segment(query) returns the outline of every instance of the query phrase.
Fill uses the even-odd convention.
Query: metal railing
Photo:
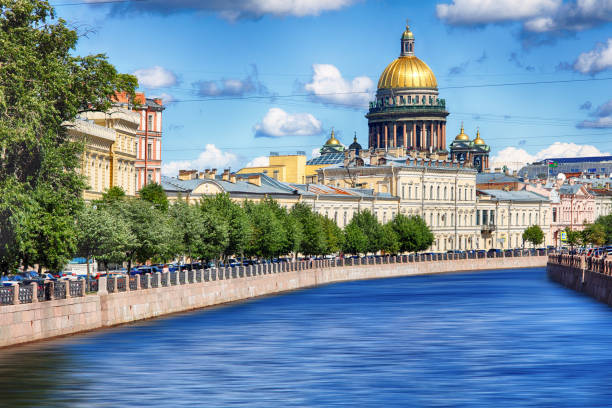
[[[71,297],[82,297],[84,281],[80,280],[76,280],[78,281],[69,281],[69,292]]]
[[[14,301],[14,294],[15,286],[4,286],[0,287],[0,304],[5,305],[12,305]]]
[[[19,293],[18,295],[19,299],[19,303],[23,304],[24,303],[31,303],[33,299],[33,290],[31,285],[20,285],[19,288]]]
[[[54,296],[53,294],[54,299],[65,299],[66,297],[66,288],[65,281],[56,281],[54,285]]]

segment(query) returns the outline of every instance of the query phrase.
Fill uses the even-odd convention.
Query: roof
[[[522,180],[518,178],[508,175],[504,173],[478,173],[476,176],[476,184],[497,183],[502,183],[521,182]]]
[[[343,163],[344,159],[344,153],[324,153],[317,157],[309,159],[306,163],[308,165],[331,164]]]
[[[493,190],[478,190],[479,192],[490,196],[495,199],[499,201],[533,201],[531,202],[550,201],[547,197],[540,195],[530,191],[523,190],[515,191]]]
[[[574,195],[578,193],[582,187],[582,185],[580,184],[576,184],[572,185],[564,184],[559,189],[559,193],[562,194]]]
[[[553,161],[557,163],[574,163],[589,162],[593,162],[612,161],[612,156],[594,156],[590,157],[582,157],[560,158],[547,158],[533,164],[545,164],[548,162]]]

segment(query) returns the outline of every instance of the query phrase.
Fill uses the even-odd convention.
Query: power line
[[[53,7],[74,6],[83,5],[99,5],[117,3],[127,3],[138,2],[151,1],[149,0],[104,0],[102,1],[78,2],[68,3],[52,4]]]

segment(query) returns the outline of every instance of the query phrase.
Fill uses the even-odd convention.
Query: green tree
[[[382,226],[381,250],[389,254],[394,254],[398,252],[400,248],[399,236],[393,228],[393,224],[390,222]]]
[[[575,246],[580,244],[581,239],[581,235],[580,231],[577,231],[566,228],[565,230],[567,238],[566,239],[566,243],[572,248],[576,247]]]
[[[124,200],[126,197],[125,191],[119,186],[113,186],[106,190],[102,195],[101,202],[106,203],[112,203],[118,201]]]
[[[0,113],[0,221],[0,269],[5,270],[16,266],[21,262],[24,266],[35,263],[54,269],[60,268],[70,259],[76,248],[76,216],[83,207],[82,192],[85,187],[84,178],[77,173],[83,146],[81,142],[71,140],[66,129],[81,111],[88,110],[104,111],[109,108],[115,92],[124,90],[133,95],[137,82],[134,77],[119,74],[103,55],[78,56],[74,54],[78,38],[77,33],[68,27],[63,19],[56,17],[53,9],[46,0],[0,0]]]
[[[344,230],[343,252],[350,254],[358,255],[367,253],[368,243],[368,238],[358,225],[354,223],[348,223]]]
[[[325,238],[325,243],[326,243],[324,251],[322,254],[326,255],[333,254],[337,253],[342,250],[344,243],[344,235],[342,229],[332,220],[324,216],[320,216],[320,220]]]
[[[222,255],[226,256],[239,255],[243,254],[247,245],[251,240],[252,228],[249,217],[247,215],[245,209],[230,199],[229,194],[218,194],[214,196],[203,197],[199,206],[201,212],[210,214],[215,221],[226,224],[228,232],[228,243]]]
[[[180,244],[181,238],[177,226],[172,223],[170,217],[149,202],[139,199],[131,199],[115,203],[113,207],[117,215],[123,219],[129,227],[134,239],[125,249],[125,258],[128,262],[128,269],[131,269],[132,263],[136,261],[143,263],[150,259],[164,261],[172,258],[180,252],[181,248]]]
[[[603,246],[606,242],[606,234],[605,229],[603,225],[598,223],[594,223],[586,226],[582,233],[582,240],[584,244],[590,244],[596,246]]]
[[[293,253],[294,255],[299,251],[303,238],[303,230],[302,226],[298,220],[290,215],[290,213],[275,200],[267,198],[263,202],[270,207],[271,210],[275,213],[276,217],[280,222],[284,232],[283,236],[284,240],[280,253],[284,255]]]
[[[522,234],[522,238],[524,242],[529,242],[535,247],[540,244],[544,241],[544,234],[542,230],[539,225],[533,225],[526,228]]]
[[[309,205],[302,203],[296,203],[291,210],[291,216],[302,226],[302,239],[299,252],[305,255],[319,255],[324,253],[327,247],[326,238],[320,216],[313,212],[311,207]]]
[[[246,253],[251,256],[255,256],[265,258],[271,258],[280,255],[286,240],[285,231],[274,211],[265,201],[259,203],[245,202],[245,209],[250,219],[253,230],[250,243],[247,247]]]
[[[418,216],[413,216],[407,217],[402,214],[398,214],[391,222],[391,226],[396,233],[399,245],[399,252],[417,252],[425,250],[431,246],[434,240],[434,236],[430,229],[422,218]]]
[[[144,200],[154,204],[158,208],[164,212],[168,210],[169,203],[166,195],[161,185],[156,183],[149,183],[143,187],[139,190],[139,194],[140,198]]]
[[[118,217],[112,210],[110,206],[98,204],[86,206],[77,219],[77,245],[78,249],[77,254],[87,259],[87,275],[90,276],[90,262],[93,257],[106,264],[110,262],[118,263],[124,260],[126,248],[130,245],[134,238],[129,227],[122,218]]]
[[[360,228],[368,239],[367,247],[365,252],[375,253],[383,248],[383,230],[382,226],[374,215],[369,210],[365,210],[356,213],[353,217],[349,224],[353,223]]]
[[[605,235],[605,242],[603,243],[612,243],[612,214],[604,216],[597,217],[599,218],[595,221],[595,224],[601,225],[603,228]]]

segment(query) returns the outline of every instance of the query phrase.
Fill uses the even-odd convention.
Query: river
[[[612,309],[549,281],[543,268],[397,278],[341,283],[172,316],[0,351],[0,406],[89,407],[337,407],[409,407],[476,406],[491,407],[542,406],[569,407],[610,406],[612,394]]]

